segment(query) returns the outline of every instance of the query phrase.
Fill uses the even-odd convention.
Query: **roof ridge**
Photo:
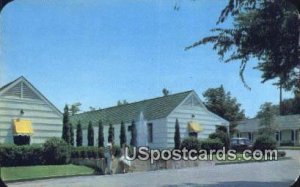
[[[173,94],[172,94],[165,96],[161,96],[148,99],[146,99],[142,100],[129,103],[126,104],[108,107],[101,109],[90,111],[88,111],[76,114],[73,116],[77,115],[90,113],[102,111],[109,109],[123,107],[139,103],[147,101],[155,100],[157,99],[169,97],[177,95],[186,93],[195,91],[193,90],[190,90],[186,91],[180,92]]]

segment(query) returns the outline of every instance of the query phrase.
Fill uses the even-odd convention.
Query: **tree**
[[[170,93],[171,92],[167,89],[165,88],[164,87],[162,91],[163,95],[164,96],[168,96]]]
[[[263,127],[259,130],[259,134],[268,136],[273,138],[276,131],[278,127],[275,122],[275,116],[277,111],[275,110],[273,105],[269,102],[262,104],[261,106],[257,116],[260,120],[260,126]]]
[[[248,62],[254,57],[260,61],[255,68],[262,71],[262,82],[277,79],[279,80],[276,84],[280,89],[280,105],[282,102],[282,89],[289,90],[294,89],[298,89],[300,86],[299,46],[300,42],[299,38],[300,30],[300,15],[298,21],[298,14],[294,6],[285,0],[229,0],[228,4],[223,10],[219,18],[218,24],[223,23],[229,15],[233,17],[233,28],[226,28],[228,29],[218,28],[212,29],[212,32],[217,34],[201,39],[201,40],[186,48],[186,50],[203,44],[212,43],[213,48],[225,63],[233,61],[240,61],[240,76],[245,86],[249,88],[244,79],[243,73]],[[289,2],[297,2],[293,0]]]
[[[63,123],[62,138],[64,140],[69,144],[70,144],[71,136],[70,131],[69,116],[69,110],[68,105],[65,105],[64,110],[63,119]]]
[[[70,108],[70,112],[73,117],[76,113],[80,112],[80,109],[81,103],[79,102],[72,104]]]
[[[77,125],[76,136],[76,145],[77,147],[82,146],[82,139],[83,141],[82,133],[82,129],[80,121],[79,121]]]
[[[1,0],[0,3],[0,13],[1,13],[4,7],[4,6],[13,1],[14,0]]]
[[[133,120],[131,124],[131,138],[130,145],[136,147],[137,145],[137,131],[135,121]]]
[[[98,147],[104,147],[104,138],[103,125],[101,120],[99,121],[98,132]]]
[[[244,110],[241,109],[241,104],[237,102],[236,98],[231,96],[231,92],[225,92],[225,91],[222,85],[220,87],[207,89],[203,94],[204,98],[204,103],[209,110],[230,122],[230,126],[229,131],[232,136],[235,131],[236,131],[237,122],[244,119],[245,117]]]
[[[70,145],[73,146],[74,146],[74,131],[72,123],[69,124],[70,130]]]
[[[113,128],[112,124],[109,125],[108,136],[108,142],[113,143],[114,143],[114,126]]]
[[[122,100],[118,100],[117,105],[118,106],[125,105],[129,103],[125,100],[121,101]]]
[[[88,127],[88,146],[94,146],[94,131],[93,126],[91,121],[90,120]]]
[[[126,136],[126,131],[124,122],[122,120],[120,130],[120,146],[122,147],[123,144],[126,144],[127,139]]]
[[[181,141],[180,132],[180,128],[179,124],[178,119],[176,119],[175,126],[175,128],[174,141],[175,147],[173,148],[178,149],[180,148]]]

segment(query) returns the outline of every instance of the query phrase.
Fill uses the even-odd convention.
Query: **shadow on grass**
[[[223,182],[212,184],[205,184],[189,183],[185,183],[174,185],[165,185],[162,187],[286,187],[290,186],[293,182],[294,181],[276,182],[264,182],[246,181],[235,181],[231,182]]]

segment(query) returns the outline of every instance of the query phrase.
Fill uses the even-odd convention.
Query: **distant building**
[[[104,132],[105,140],[107,143],[108,133],[108,127],[110,123],[113,124],[115,131],[115,143],[119,145],[120,125],[121,121],[124,121],[126,127],[127,141],[129,145],[131,138],[131,121],[134,119],[137,127],[138,145],[139,146],[145,145],[151,148],[174,148],[174,144],[175,121],[178,119],[180,126],[181,139],[191,136],[201,139],[208,138],[208,135],[214,132],[217,126],[222,126],[229,127],[229,122],[208,110],[194,91],[186,91],[188,92],[179,93],[141,101],[94,111],[86,112],[72,116],[71,115],[71,120],[74,126],[80,121],[84,128],[83,135],[83,144],[87,146],[87,127],[90,120],[93,123],[95,135],[95,142],[97,142],[98,122],[102,119],[104,126]]]
[[[0,88],[0,142],[5,143],[22,142],[27,141],[31,143],[43,143],[47,138],[52,137],[61,137],[62,125],[62,115],[60,111],[28,81],[23,77],[17,79]]]
[[[274,134],[274,138],[275,138],[279,145],[300,145],[300,137],[299,139],[300,133],[299,134],[300,128],[300,115],[288,115],[284,116],[276,116],[274,122],[277,128],[277,132]],[[259,129],[263,128],[260,124],[260,120],[257,118],[252,118],[254,119],[250,119],[244,120],[239,122],[239,124],[237,128],[239,132],[236,136],[249,138],[250,140],[254,141],[256,138],[258,134]]]

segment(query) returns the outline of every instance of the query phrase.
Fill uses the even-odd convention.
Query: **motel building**
[[[106,144],[108,140],[108,132],[109,124],[113,124],[115,135],[114,142],[119,145],[120,126],[121,122],[124,122],[126,129],[127,142],[129,145],[131,138],[131,123],[134,119],[137,130],[137,142],[138,146],[148,146],[151,148],[161,149],[166,148],[173,148],[174,146],[175,120],[178,119],[180,126],[181,139],[188,137],[196,137],[199,139],[203,139],[208,138],[209,134],[215,132],[217,126],[225,126],[228,130],[229,126],[229,122],[208,110],[197,95],[195,91],[185,91],[187,92],[178,93],[166,96],[149,99],[113,107],[92,111],[82,113],[71,116],[71,122],[75,128],[79,120],[83,129],[83,145],[87,145],[87,127],[90,121],[91,121],[94,127],[95,136],[95,142],[97,142],[98,134],[98,124],[100,120],[103,122],[104,128],[104,139]]]
[[[25,144],[36,144],[44,143],[49,137],[61,137],[62,127],[62,113],[26,79],[22,76],[0,88],[0,143],[14,143],[18,145]]]
[[[274,137],[279,145],[286,146],[300,146],[300,115],[286,115],[284,116],[276,116],[274,122],[277,129],[276,134],[275,132]],[[239,133],[235,135],[238,137],[244,137],[249,139],[254,142],[258,134],[259,129],[263,127],[260,124],[260,120],[257,118],[252,118],[254,119],[249,119],[241,121],[238,124],[237,129]]]

